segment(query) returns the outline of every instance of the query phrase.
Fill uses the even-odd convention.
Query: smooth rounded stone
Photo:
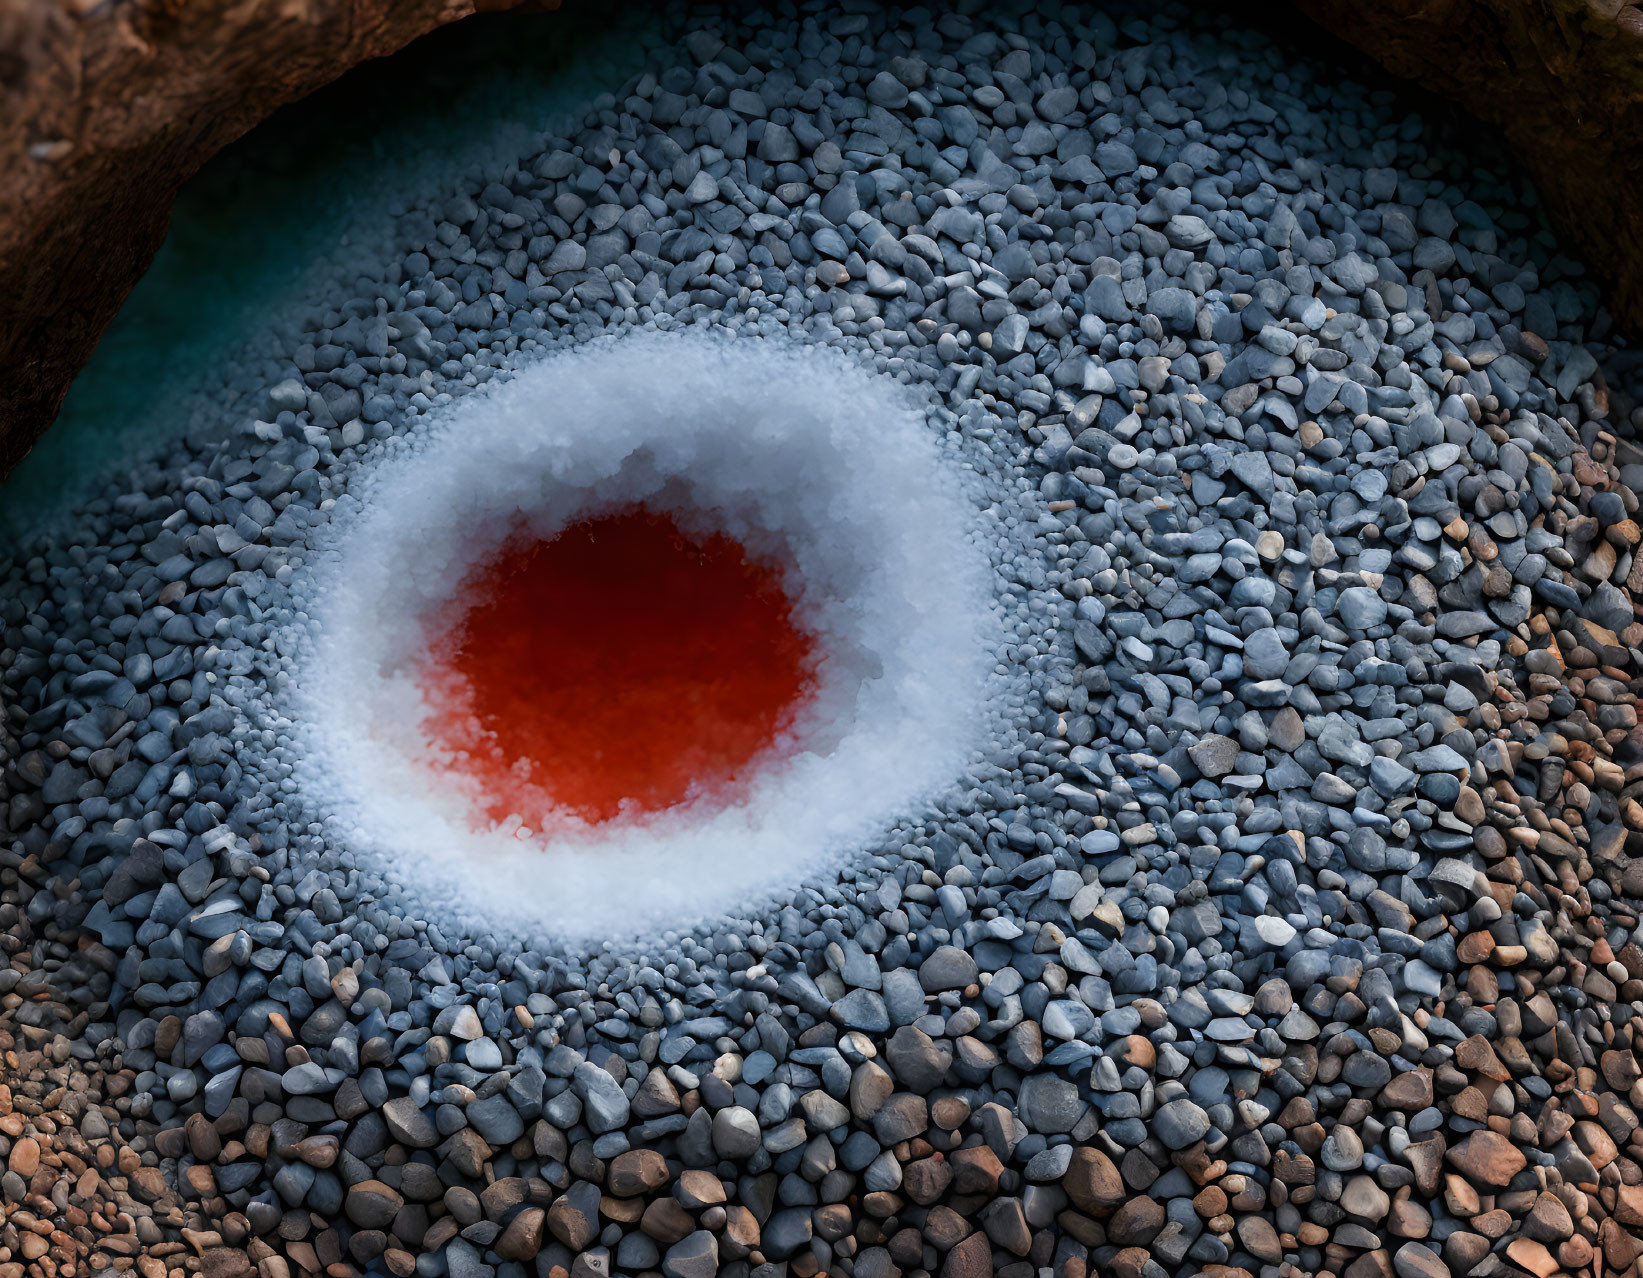
[[[503,1063],[501,1048],[493,1039],[482,1037],[467,1044],[464,1058],[467,1064],[477,1070],[488,1072],[500,1069]]]
[[[1202,552],[1189,556],[1176,573],[1177,580],[1196,584],[1213,580],[1222,567],[1224,562],[1220,554],[1213,552]]]
[[[1355,630],[1366,630],[1385,622],[1387,615],[1387,605],[1380,595],[1365,587],[1351,587],[1342,591],[1337,601],[1337,614],[1344,625]]]
[[[624,1234],[616,1250],[615,1257],[617,1265],[624,1270],[632,1271],[655,1270],[659,1265],[661,1252],[655,1240],[640,1232],[630,1232]]]
[[[950,944],[938,948],[926,957],[918,969],[919,982],[924,992],[931,993],[964,989],[975,982],[979,970],[974,958],[963,950]]]
[[[1051,1002],[1045,1009],[1041,1022],[1044,1032],[1052,1037],[1072,1041],[1085,1039],[1094,1031],[1097,1021],[1094,1013],[1082,1003],[1064,999]]]
[[[1275,949],[1281,949],[1290,944],[1298,935],[1297,929],[1285,919],[1270,915],[1262,915],[1253,920],[1254,930],[1262,942]]]
[[[690,1169],[680,1173],[679,1182],[674,1195],[687,1210],[698,1211],[726,1201],[724,1185],[715,1174],[704,1170]]]
[[[1105,1153],[1088,1146],[1075,1146],[1072,1151],[1067,1170],[1061,1186],[1076,1207],[1087,1214],[1098,1217],[1107,1215],[1128,1196],[1128,1191],[1117,1168]]]
[[[1170,1149],[1184,1149],[1204,1137],[1211,1127],[1209,1115],[1197,1104],[1185,1098],[1179,1098],[1160,1105],[1153,1117],[1151,1126],[1158,1138]]]
[[[745,1159],[761,1146],[762,1138],[757,1117],[753,1112],[739,1105],[725,1107],[712,1116],[712,1139],[714,1150],[720,1157],[732,1159]]]
[[[757,1086],[765,1082],[774,1074],[777,1068],[777,1063],[773,1055],[762,1048],[749,1054],[742,1064],[742,1079],[750,1085]]]
[[[1397,1278],[1450,1278],[1452,1270],[1431,1247],[1419,1242],[1411,1241],[1402,1244],[1392,1256],[1393,1267]]]
[[[867,86],[867,98],[877,106],[893,109],[898,109],[906,106],[909,97],[908,88],[888,71],[881,71],[874,76]]]
[[[1284,1015],[1294,1007],[1294,997],[1289,984],[1283,977],[1277,976],[1264,981],[1258,988],[1254,997],[1252,1010],[1263,1017],[1267,1018]]]
[[[1236,1229],[1239,1240],[1250,1253],[1258,1259],[1272,1263],[1282,1259],[1283,1247],[1275,1227],[1263,1216],[1249,1215],[1239,1220]]]
[[[404,1205],[404,1199],[397,1191],[376,1180],[365,1180],[350,1187],[347,1192],[345,1209],[349,1220],[364,1229],[382,1229],[390,1225]]]
[[[1250,678],[1258,680],[1275,679],[1283,675],[1289,664],[1290,655],[1281,637],[1273,629],[1263,629],[1248,637],[1243,645],[1243,660],[1245,672]]]
[[[32,1178],[39,1166],[41,1149],[39,1142],[32,1137],[20,1136],[12,1145],[8,1158],[8,1170],[16,1176],[26,1179]]]
[[[1035,1073],[1021,1083],[1019,1102],[1022,1117],[1031,1131],[1051,1134],[1070,1132],[1083,1114],[1085,1104],[1075,1083],[1051,1074]]]
[[[1368,1176],[1356,1175],[1348,1178],[1340,1196],[1339,1206],[1350,1215],[1372,1222],[1384,1219],[1390,1207],[1390,1199],[1386,1192]]]
[[[1323,1143],[1319,1155],[1323,1165],[1333,1171],[1342,1172],[1355,1170],[1363,1164],[1364,1147],[1357,1133],[1338,1123]]]

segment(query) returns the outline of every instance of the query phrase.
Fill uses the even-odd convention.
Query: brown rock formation
[[[393,52],[432,29],[482,10],[557,6],[557,0],[254,0],[236,5],[217,0],[0,0],[0,369],[0,475],[9,470],[54,416],[70,381],[162,242],[176,190],[209,157],[282,104],[317,89],[357,63]]]

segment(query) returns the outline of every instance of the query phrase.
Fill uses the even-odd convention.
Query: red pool
[[[486,817],[499,822],[517,812],[527,828],[541,828],[551,807],[593,823],[673,807],[693,795],[732,801],[755,761],[772,748],[808,695],[815,641],[797,622],[779,569],[725,535],[688,532],[666,513],[631,506],[579,522],[546,540],[519,533],[480,564],[434,621],[422,685],[434,712],[426,725],[437,745],[455,753],[455,766],[477,783]]]

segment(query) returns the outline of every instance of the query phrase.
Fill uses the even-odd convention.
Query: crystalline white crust
[[[1001,529],[987,499],[920,403],[891,379],[873,377],[831,353],[784,343],[648,333],[597,342],[551,357],[445,413],[431,428],[394,439],[334,513],[334,530],[302,607],[310,622],[291,715],[304,731],[302,791],[308,804],[327,813],[330,836],[439,908],[574,941],[688,924],[804,881],[950,790],[970,760],[1002,732],[989,690],[998,675],[993,563]],[[587,515],[636,502],[671,511],[682,524],[722,531],[785,565],[798,621],[818,637],[817,692],[769,763],[731,807],[698,800],[660,814],[589,827],[566,816],[544,831],[531,813],[498,825],[474,821],[475,803],[425,737],[426,702],[415,671],[426,650],[428,617],[450,598],[474,563],[521,524],[542,538]]]

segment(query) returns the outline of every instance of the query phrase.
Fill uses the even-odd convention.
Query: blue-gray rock
[[[1349,629],[1366,630],[1383,623],[1387,616],[1387,604],[1378,593],[1366,587],[1350,587],[1340,593],[1337,603],[1337,614]]]
[[[628,1121],[630,1104],[621,1087],[607,1071],[585,1060],[576,1066],[572,1078],[571,1086],[574,1093],[581,1101],[589,1128],[596,1134],[614,1131],[624,1126]]]
[[[1199,1105],[1185,1098],[1179,1098],[1159,1106],[1152,1120],[1152,1130],[1168,1149],[1177,1150],[1187,1148],[1205,1136],[1211,1127],[1209,1116]]]
[[[662,1271],[666,1278],[715,1278],[718,1272],[719,1258],[718,1243],[713,1233],[703,1228],[688,1235],[668,1248],[663,1260]]]
[[[1085,1107],[1077,1086],[1069,1080],[1047,1073],[1034,1073],[1022,1081],[1019,1097],[1020,1115],[1032,1131],[1047,1134],[1070,1133],[1082,1115]]]
[[[524,1121],[509,1102],[505,1095],[495,1095],[470,1102],[465,1111],[468,1124],[490,1144],[497,1147],[510,1144],[524,1133]]]
[[[975,982],[979,971],[975,959],[963,950],[951,945],[939,947],[924,959],[918,970],[920,985],[925,992],[934,993],[951,990],[962,990]]]

